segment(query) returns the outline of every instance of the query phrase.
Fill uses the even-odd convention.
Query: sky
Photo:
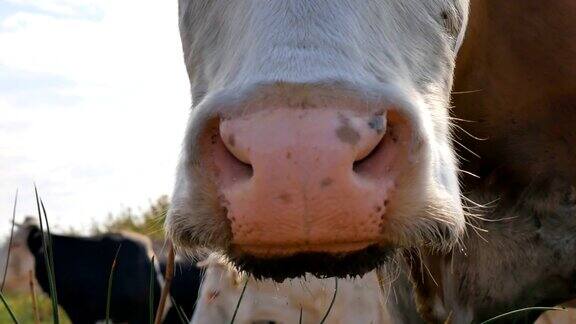
[[[35,182],[46,206],[51,225],[61,229],[74,228],[81,229],[125,208],[144,209],[161,194],[170,194],[190,104],[189,85],[185,71],[177,25],[177,1],[151,0],[0,0],[0,236],[9,229],[15,193],[19,189],[17,219],[22,220],[25,215],[37,215],[33,195]]]

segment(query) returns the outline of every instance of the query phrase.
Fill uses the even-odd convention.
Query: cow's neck
[[[576,64],[576,19],[576,5],[571,1],[563,0],[552,3],[533,0],[513,1],[473,1],[468,33],[457,63],[454,100],[456,118],[467,120],[458,123],[465,131],[484,140],[477,140],[458,130],[458,141],[481,157],[476,157],[464,150],[460,152],[464,157],[462,168],[479,176],[464,178],[464,196],[486,207],[473,207],[470,211],[486,220],[470,218],[472,225],[481,228],[478,232],[470,225],[464,241],[465,249],[446,256],[429,256],[424,259],[429,269],[423,274],[412,274],[419,294],[422,309],[429,312],[428,316],[443,322],[449,315],[456,324],[484,319],[519,308],[554,304],[576,296]],[[532,319],[536,313],[522,313],[521,319]],[[435,278],[436,284],[430,278],[430,272]]]
[[[454,323],[464,323],[475,322],[517,309],[535,306],[553,306],[576,297],[576,190],[567,187],[565,182],[552,180],[545,183],[535,183],[519,193],[492,189],[476,193],[472,198],[488,205],[482,214],[488,221],[470,219],[471,224],[483,230],[469,228],[464,243],[464,250],[457,249],[449,255],[422,254],[424,265],[418,264],[420,258],[413,256],[412,274],[422,314],[438,322],[443,322],[450,316]],[[517,318],[528,322],[535,319],[537,312],[520,313]]]
[[[458,56],[454,89],[454,115],[467,121],[458,122],[459,126],[483,141],[472,138],[461,131],[457,132],[459,142],[480,156],[476,157],[462,149],[460,153],[468,161],[463,161],[462,168],[481,177],[479,181],[467,180],[467,190],[474,190],[485,183],[495,171],[506,174],[512,187],[525,187],[534,181],[554,177],[562,178],[576,185],[576,63],[576,19],[576,5],[573,1],[565,0],[550,2],[535,0],[493,1],[478,1],[471,3],[471,16],[465,42]]]

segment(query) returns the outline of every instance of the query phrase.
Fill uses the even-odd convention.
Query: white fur
[[[333,298],[335,284],[334,279],[318,279],[313,276],[299,279],[289,280],[282,283],[276,283],[269,280],[260,281],[250,278],[239,308],[235,322],[241,324],[247,324],[270,321],[278,323],[297,323],[302,309],[302,323],[319,323],[326,313]],[[230,321],[232,317],[243,288],[248,277],[240,274],[230,267],[219,257],[213,254],[205,261],[201,263],[207,270],[201,287],[196,310],[191,322],[195,324],[226,323]],[[338,290],[334,304],[325,323],[390,323],[384,304],[375,272],[372,272],[360,279],[339,279],[338,284]]]

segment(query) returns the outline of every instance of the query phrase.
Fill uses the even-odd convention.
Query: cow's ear
[[[42,233],[40,229],[36,226],[30,226],[30,228],[27,240],[27,244],[30,251],[34,254],[41,250],[43,241]]]

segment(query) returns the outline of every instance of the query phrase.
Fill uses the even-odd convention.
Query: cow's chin
[[[288,255],[284,256],[264,257],[245,253],[236,248],[232,248],[228,255],[229,258],[238,269],[249,273],[258,279],[269,278],[281,283],[285,279],[304,276],[306,274],[311,274],[319,278],[332,277],[339,277],[343,278],[348,277],[361,276],[370,271],[389,262],[394,254],[395,248],[374,244],[352,252],[333,253],[323,252],[307,252]]]
[[[287,244],[283,245],[255,244],[239,244],[235,242],[225,208],[221,207],[216,189],[210,181],[199,181],[194,188],[177,187],[173,200],[172,208],[168,216],[166,224],[168,235],[179,249],[192,254],[202,248],[224,253],[239,269],[244,270],[259,278],[271,278],[277,281],[300,276],[309,273],[319,277],[335,276],[340,277],[361,275],[389,262],[395,250],[409,248],[422,248],[438,250],[444,250],[452,248],[463,234],[464,228],[464,219],[460,205],[451,196],[448,192],[436,191],[424,193],[420,205],[414,203],[415,194],[406,192],[401,195],[406,201],[400,200],[402,208],[398,208],[395,213],[390,214],[380,236],[376,238],[350,240],[327,244]]]
[[[458,212],[456,206],[452,209],[447,201],[437,200],[438,204],[429,204],[411,217],[395,217],[391,218],[380,240],[370,240],[333,243],[324,245],[315,244],[291,246],[245,245],[230,245],[226,253],[234,265],[240,269],[248,272],[257,278],[270,278],[279,282],[285,279],[303,276],[308,273],[321,278],[328,277],[339,277],[360,276],[379,267],[387,265],[396,253],[406,249],[422,249],[438,251],[447,251],[456,245],[463,232],[462,217]]]
[[[453,247],[462,235],[463,227],[457,222],[445,221],[441,218],[452,219],[448,214],[432,217],[425,212],[426,216],[407,218],[408,222],[396,221],[389,224],[390,229],[395,235],[390,234],[387,238],[394,240],[340,243],[323,246],[318,245],[296,246],[237,245],[232,243],[232,235],[226,222],[211,222],[203,223],[187,214],[185,222],[181,217],[177,223],[169,223],[169,234],[177,247],[193,255],[204,248],[225,254],[238,269],[249,273],[258,279],[267,278],[280,282],[286,279],[303,276],[308,273],[321,278],[328,277],[339,277],[360,276],[390,262],[398,251],[405,249],[420,248],[444,251]],[[430,207],[437,213],[438,208]]]

